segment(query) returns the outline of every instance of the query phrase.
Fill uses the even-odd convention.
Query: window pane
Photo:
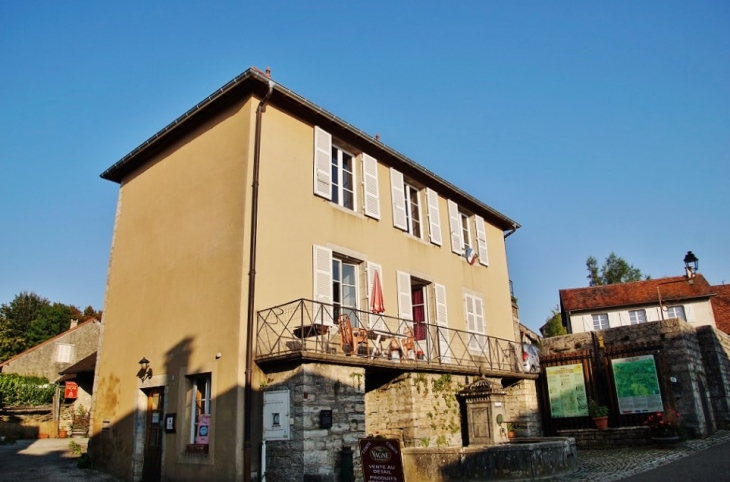
[[[344,284],[354,286],[356,278],[355,275],[355,266],[351,264],[342,264],[342,281]]]

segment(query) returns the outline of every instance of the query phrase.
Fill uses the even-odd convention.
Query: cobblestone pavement
[[[600,450],[580,450],[578,454],[578,469],[574,474],[548,479],[555,481],[568,482],[579,481],[583,482],[594,481],[607,482],[620,480],[670,463],[715,445],[730,442],[730,431],[720,430],[706,438],[686,441],[679,446],[662,448],[652,447],[640,447]]]

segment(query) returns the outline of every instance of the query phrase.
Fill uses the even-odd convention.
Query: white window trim
[[[364,153],[362,155],[363,189],[363,204],[364,214],[374,219],[380,220],[381,215],[380,211],[379,196],[378,169],[378,164],[376,159]]]
[[[437,193],[429,188],[426,188],[426,195],[428,207],[429,232],[430,236],[430,241],[434,244],[440,246],[442,245],[442,240],[439,205],[438,197]]]
[[[645,309],[639,309],[635,310],[629,310],[628,315],[629,313],[629,325],[633,325],[642,324],[647,322],[646,311]],[[643,320],[637,320],[637,322],[632,321],[632,314],[634,314],[635,313],[641,313],[643,316]]]
[[[358,213],[357,190],[356,164],[357,158],[353,154],[335,143],[331,143],[331,149],[336,149],[338,152],[338,164],[337,166],[339,183],[337,187],[338,189],[338,202],[336,204],[343,208]],[[352,177],[352,200],[353,204],[351,209],[344,205],[343,158],[343,154],[348,155],[352,161],[352,167],[351,171]],[[330,169],[332,165],[332,157],[330,152]],[[330,201],[332,199],[330,193]],[[331,184],[332,186],[332,180],[330,180]]]
[[[607,313],[596,313],[590,315],[592,322],[592,331],[602,330],[610,328],[610,322],[609,317]],[[605,328],[600,326],[601,317],[605,317],[606,324]],[[598,321],[598,326],[596,325],[596,321]]]
[[[420,198],[420,190],[414,185],[404,181],[404,195],[406,218],[407,222],[406,231],[415,237],[422,238],[424,227]],[[410,206],[412,202],[411,190],[414,190],[416,194],[416,204],[418,211],[418,220],[420,227],[420,232],[417,236],[414,232],[413,223],[413,217],[410,212]]]

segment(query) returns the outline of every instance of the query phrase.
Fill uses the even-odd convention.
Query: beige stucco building
[[[249,69],[109,168],[101,177],[120,184],[104,311],[104,324],[96,374],[92,452],[97,464],[129,480],[246,480],[279,470],[275,480],[301,480],[302,474],[314,474],[322,480],[337,480],[343,447],[355,448],[357,438],[380,431],[398,435],[406,446],[463,445],[459,408],[443,409],[443,424],[427,420],[426,412],[438,420],[437,400],[419,401],[418,383],[453,382],[450,398],[476,374],[493,377],[506,386],[537,376],[521,373],[520,345],[515,341],[505,239],[519,224],[349,124],[271,80],[257,69]],[[381,410],[383,403],[398,404],[403,416],[398,422]],[[267,439],[267,460],[261,454],[262,437]],[[382,291],[382,314],[378,303],[377,285]],[[396,385],[404,398],[392,398]]]

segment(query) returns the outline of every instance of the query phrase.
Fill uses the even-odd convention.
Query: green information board
[[[616,391],[619,403],[619,409],[622,414],[660,412],[664,410],[656,369],[655,362],[653,354],[612,360],[612,365]]]
[[[569,365],[552,367],[546,367],[546,372],[550,402],[551,416],[554,418],[561,418],[587,416],[587,400],[584,377],[583,368],[582,364]]]

